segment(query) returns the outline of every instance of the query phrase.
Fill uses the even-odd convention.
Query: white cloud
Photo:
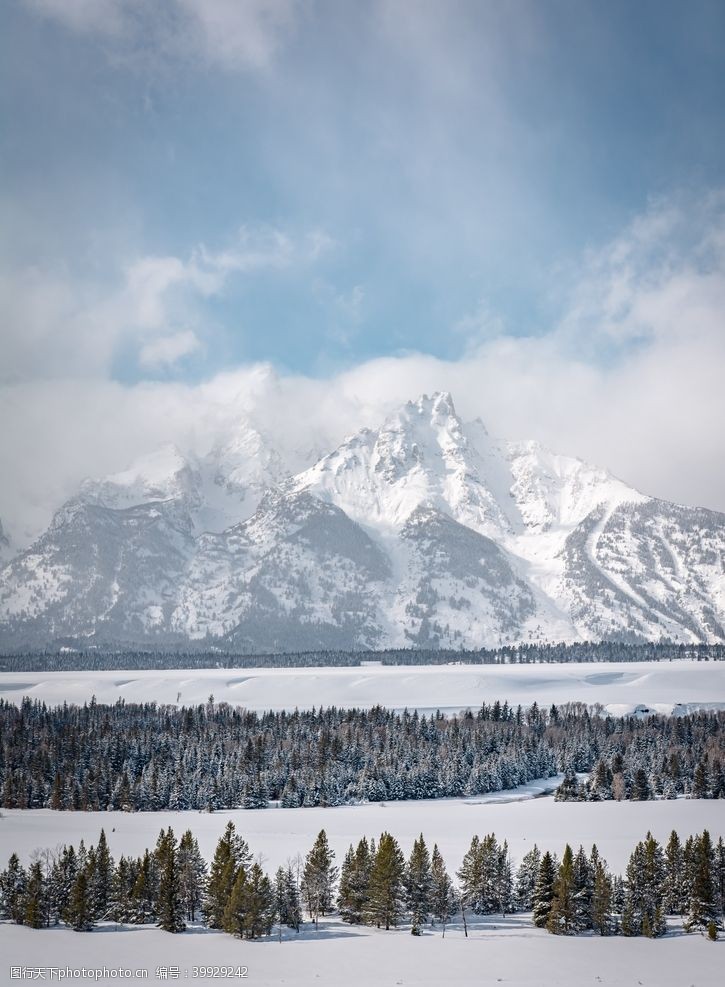
[[[139,355],[139,362],[142,367],[149,369],[172,366],[185,357],[190,355],[200,349],[201,344],[193,330],[187,329],[176,333],[158,338],[147,343],[142,346]]]
[[[108,43],[115,42],[118,47],[151,51],[155,59],[160,56],[201,58],[228,70],[264,71],[268,69],[295,23],[298,0],[24,0],[27,7],[36,14],[56,21],[75,33],[102,36]]]
[[[44,270],[34,267],[0,270],[0,295],[3,305],[3,360],[0,366],[0,383],[40,377],[84,377],[107,374],[120,345],[125,342],[142,348],[148,346],[150,337],[172,335],[184,329],[200,329],[204,321],[203,301],[223,293],[230,279],[314,264],[332,242],[319,232],[295,237],[274,228],[255,229],[243,227],[228,246],[215,250],[201,243],[184,258],[172,255],[144,256],[129,262],[112,286],[73,277],[66,269]]]
[[[82,477],[110,472],[167,440],[201,453],[234,427],[244,413],[257,413],[272,437],[290,449],[326,449],[360,426],[375,424],[396,405],[423,392],[449,389],[463,417],[481,416],[495,434],[513,438],[534,437],[559,450],[606,466],[640,489],[670,499],[725,510],[725,458],[722,454],[722,425],[725,415],[722,369],[725,364],[725,208],[717,196],[696,207],[691,203],[656,205],[611,244],[588,255],[579,273],[568,271],[569,302],[560,324],[545,336],[520,338],[500,334],[480,340],[462,360],[444,361],[421,353],[371,360],[324,380],[280,375],[267,366],[238,367],[194,386],[170,381],[123,386],[97,375],[80,382],[66,363],[64,375],[50,381],[31,379],[0,387],[0,421],[12,424],[0,431],[1,484],[0,517],[17,543],[47,522],[51,510],[75,490]],[[207,286],[246,262],[206,251],[177,264],[150,264],[134,285],[137,319],[143,316],[148,330],[143,344],[174,356],[178,332],[163,330],[164,296],[181,283]],[[56,342],[36,329],[48,304],[65,312],[84,329],[89,346],[94,339],[79,302],[57,287],[50,295],[36,291],[31,331],[36,353]],[[305,239],[290,247],[292,257],[308,256]],[[266,255],[285,258],[288,247]]]

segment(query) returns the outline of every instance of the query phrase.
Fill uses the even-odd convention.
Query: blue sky
[[[256,17],[269,49],[257,58],[242,45],[227,52],[218,38],[199,48],[189,3],[126,5],[117,28],[101,25],[87,0],[11,2],[2,41],[3,195],[10,214],[12,259],[110,290],[139,256],[174,256],[186,260],[201,243],[211,251],[235,250],[241,227],[257,237],[275,229],[296,242],[320,233],[328,244],[317,256],[228,277],[221,289],[197,301],[192,327],[201,344],[192,358],[162,367],[139,366],[137,342],[124,336],[114,348],[109,372],[122,380],[169,372],[196,379],[238,361],[270,360],[283,369],[321,375],[372,356],[415,350],[453,359],[465,352],[471,330],[534,334],[549,331],[563,304],[555,273],[578,260],[584,249],[608,241],[655,197],[685,188],[710,187],[725,173],[725,60],[725,9],[722,4],[649,2],[439,3],[242,3],[247,19],[234,17],[234,4],[212,0],[227,31],[247,32]],[[188,328],[175,310],[163,331]],[[177,24],[160,13],[177,7]],[[101,0],[110,12],[125,5]],[[279,12],[265,22],[264,7]]]
[[[725,6],[718,2],[544,0],[493,2],[378,0],[7,0],[0,49],[0,111],[2,115],[0,285],[4,301],[0,407],[25,421],[18,440],[0,447],[7,462],[43,458],[58,444],[42,416],[28,425],[27,404],[77,382],[108,400],[144,387],[168,401],[184,386],[201,402],[223,375],[257,373],[261,363],[283,382],[299,378],[354,395],[345,423],[352,425],[419,387],[461,381],[459,403],[510,433],[530,434],[604,461],[663,494],[725,507],[724,476],[708,473],[707,452],[721,408],[698,379],[723,358],[725,107]],[[658,411],[640,440],[653,448],[652,457],[626,457],[621,448],[640,399]],[[111,466],[108,455],[89,451],[58,485],[59,497],[84,472]],[[674,387],[693,398],[671,423],[666,399]],[[142,429],[136,423],[123,441],[113,433],[119,456],[136,451]],[[0,518],[26,495],[16,491],[0,502]],[[63,422],[68,444],[79,444],[79,424]],[[487,382],[487,400],[474,401],[475,380]],[[109,434],[99,430],[98,446],[109,448]],[[623,421],[611,418],[614,397]],[[582,395],[592,396],[582,417]]]

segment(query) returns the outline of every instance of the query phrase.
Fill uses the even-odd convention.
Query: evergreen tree
[[[282,925],[299,932],[302,919],[300,901],[297,885],[291,865],[286,868],[281,867],[276,871],[274,886],[275,909],[277,920],[280,926],[280,937]]]
[[[49,908],[49,919],[52,925],[56,925],[60,922],[66,908],[77,872],[77,860],[74,846],[65,845],[54,862],[51,871],[48,888]]]
[[[155,903],[158,897],[157,892],[157,867],[155,859],[147,849],[138,864],[136,877],[131,892],[132,914],[131,921],[136,924],[143,924],[156,920]]]
[[[702,834],[695,839],[693,858],[691,864],[691,880],[687,918],[684,923],[685,931],[706,930],[710,921],[717,921],[719,917],[716,902],[716,891],[714,879],[715,854],[709,832],[705,829]]]
[[[663,908],[666,914],[683,914],[686,904],[683,848],[677,832],[673,830],[670,836],[664,852],[665,869],[663,891]]]
[[[541,853],[536,845],[524,855],[517,872],[514,897],[516,910],[529,911],[533,908],[533,897],[541,863]]]
[[[114,867],[114,862],[108,847],[105,831],[101,829],[99,840],[93,856],[93,865],[89,875],[89,892],[94,919],[101,920],[107,917],[111,896]]]
[[[556,877],[556,871],[553,857],[547,850],[542,857],[538,875],[533,895],[533,917],[534,925],[539,928],[547,928],[553,902]]]
[[[271,933],[275,915],[275,901],[273,889],[268,878],[263,872],[260,864],[256,862],[249,868],[239,868],[224,914],[224,930],[238,937],[248,939],[255,939]]]
[[[622,915],[622,930],[625,935],[646,935],[652,937],[661,936],[666,930],[664,917],[663,898],[665,871],[664,853],[658,842],[648,833],[645,841],[638,844],[632,854],[627,867],[625,894]]]
[[[173,830],[170,826],[157,845],[156,856],[159,873],[159,887],[155,910],[157,915],[157,925],[166,932],[175,933],[183,932],[186,927],[184,902],[182,898],[178,846]]]
[[[594,867],[593,890],[591,904],[591,917],[593,930],[601,936],[609,935],[613,929],[612,906],[612,884],[603,860],[598,859]]]
[[[18,925],[23,923],[25,914],[24,899],[27,882],[27,873],[21,865],[17,854],[13,853],[9,859],[7,867],[0,876],[0,909],[3,918],[7,918]]]
[[[387,930],[398,924],[404,912],[404,887],[405,861],[397,840],[385,831],[380,838],[372,865],[370,878],[369,899],[367,906],[368,921]]]
[[[594,872],[586,853],[581,845],[573,861],[574,873],[574,909],[575,917],[574,922],[576,931],[584,931],[592,928],[592,902],[594,890]],[[593,853],[597,856],[596,846]]]
[[[92,904],[89,887],[89,881],[86,867],[79,869],[72,887],[65,920],[71,926],[74,931],[90,931],[94,924]]]
[[[441,924],[443,928],[443,935],[445,935],[445,929],[448,922],[456,910],[456,897],[453,886],[437,844],[434,845],[431,861],[431,912],[434,921]]]
[[[180,892],[183,903],[187,921],[194,922],[201,905],[205,884],[207,867],[199,849],[198,843],[191,831],[187,830],[181,837],[178,850],[178,863],[180,887]]]
[[[227,825],[223,835],[218,842],[209,872],[203,904],[204,917],[208,926],[212,928],[222,928],[224,924],[224,915],[227,904],[240,870],[247,872],[251,861],[251,854],[245,841],[237,835],[234,824],[231,820]]]
[[[554,887],[554,893],[546,928],[552,933],[568,935],[576,930],[576,915],[575,896],[576,890],[573,853],[571,847],[567,843],[559,868]]]
[[[334,893],[334,888],[337,877],[337,867],[333,865],[334,854],[330,849],[324,828],[319,833],[314,845],[307,855],[303,871],[302,887],[309,914],[317,928],[319,917],[331,912]]]
[[[411,931],[413,935],[419,935],[422,926],[427,922],[431,909],[432,876],[430,855],[421,832],[419,839],[415,841],[406,867],[404,880],[405,888],[405,903],[411,922]]]
[[[347,853],[341,870],[338,895],[338,907],[342,920],[348,923],[354,924],[363,922],[368,902],[372,858],[370,848],[367,840],[364,836],[359,842],[357,848],[353,850],[352,844]]]
[[[47,888],[40,861],[36,860],[31,866],[29,871],[23,899],[24,913],[22,923],[32,928],[38,929],[48,925],[48,909]]]

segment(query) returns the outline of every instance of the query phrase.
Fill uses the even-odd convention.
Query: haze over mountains
[[[84,483],[30,548],[13,557],[0,571],[0,647],[41,647],[66,642],[182,644],[197,640],[246,651],[392,647],[489,647],[511,642],[604,639],[725,640],[725,515],[701,508],[684,507],[641,494],[602,469],[552,452],[535,442],[497,442],[479,421],[462,423],[448,394],[438,393],[404,405],[377,428],[361,430],[315,463],[273,448],[258,425],[247,421],[202,459],[166,446],[120,473]]]

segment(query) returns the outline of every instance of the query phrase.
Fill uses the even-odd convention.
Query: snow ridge
[[[203,458],[187,455],[169,444],[113,476],[84,482],[77,495],[59,510],[46,532],[0,570],[0,646],[43,646],[64,640],[178,643],[204,637],[249,651],[398,646],[453,647],[495,646],[511,642],[596,639],[671,639],[685,641],[725,641],[725,515],[679,506],[643,495],[603,469],[550,451],[536,442],[497,442],[479,420],[464,424],[445,391],[406,403],[375,429],[363,429],[303,470],[275,448],[257,424],[247,420]]]

